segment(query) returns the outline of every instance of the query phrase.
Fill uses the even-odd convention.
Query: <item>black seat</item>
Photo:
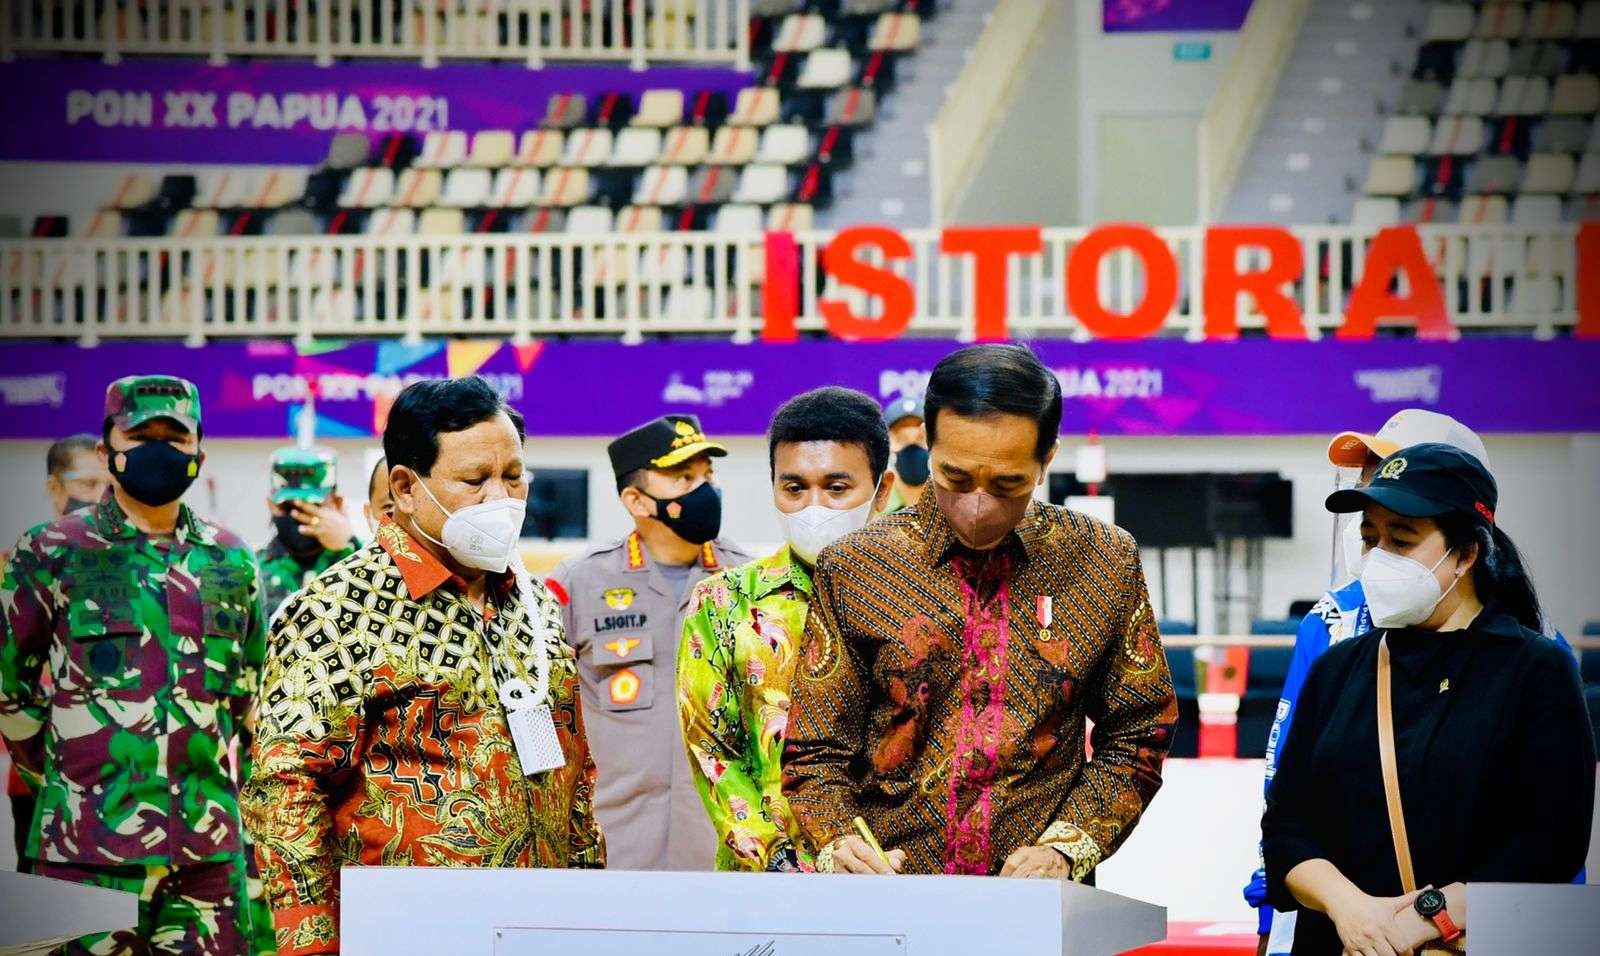
[[[1197,676],[1194,649],[1189,647],[1167,647],[1166,654],[1178,707],[1178,716],[1169,757],[1193,758],[1198,756],[1199,721]],[[1158,630],[1164,636],[1195,635],[1195,626],[1189,622],[1171,621],[1158,621]]]

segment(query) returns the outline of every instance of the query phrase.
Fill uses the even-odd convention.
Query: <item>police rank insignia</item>
[[[606,604],[611,608],[619,611],[628,609],[634,601],[635,591],[630,588],[614,588],[603,592],[603,598]]]

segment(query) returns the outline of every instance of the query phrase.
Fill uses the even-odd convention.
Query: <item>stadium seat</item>
[[[1372,228],[1393,225],[1401,222],[1401,208],[1399,199],[1392,197],[1374,197],[1369,196],[1356,199],[1351,219],[1352,225]]]
[[[1252,648],[1249,653],[1245,690],[1240,700],[1237,718],[1236,757],[1253,759],[1263,757],[1293,654],[1292,648]],[[1251,633],[1258,633],[1254,628],[1266,622],[1256,622]],[[1291,629],[1285,633],[1293,634],[1295,630]]]
[[[1458,204],[1450,200],[1430,196],[1413,199],[1406,203],[1401,213],[1401,219],[1406,222],[1419,224],[1436,223],[1453,223],[1458,220],[1459,212]]]
[[[661,207],[653,205],[628,205],[618,211],[615,221],[616,232],[622,234],[661,232],[663,217]]]
[[[763,228],[763,215],[760,206],[730,203],[721,207],[718,211],[712,227],[715,232],[740,233],[760,233]]]
[[[1428,152],[1431,134],[1431,125],[1427,118],[1419,116],[1396,115],[1386,118],[1377,149],[1379,153],[1390,155],[1415,155]]]
[[[849,51],[843,49],[823,48],[814,51],[807,55],[796,84],[799,89],[837,89],[849,83],[854,68]]]
[[[608,165],[624,167],[641,167],[650,165],[656,161],[660,154],[662,146],[662,131],[658,128],[629,128],[617,133]]]
[[[1427,41],[1463,41],[1472,35],[1475,19],[1473,7],[1467,3],[1436,3],[1430,7],[1423,31],[1423,39]]]
[[[174,218],[169,234],[172,238],[192,239],[218,236],[220,220],[217,213],[212,209],[190,209],[180,210]]]
[[[1514,157],[1500,156],[1486,156],[1478,159],[1468,175],[1466,191],[1473,194],[1508,194],[1514,191],[1521,178],[1521,165]]]
[[[305,170],[270,170],[260,176],[255,194],[248,197],[244,205],[260,209],[277,209],[298,201],[305,194],[308,175]]]
[[[1577,24],[1573,35],[1580,39],[1600,39],[1600,0],[1586,0],[1580,10]]]
[[[1552,116],[1544,120],[1532,133],[1531,142],[1532,149],[1537,152],[1562,153],[1582,153],[1590,134],[1591,124],[1587,118],[1571,116]]]
[[[1482,119],[1477,116],[1445,116],[1440,118],[1434,128],[1432,140],[1426,149],[1421,151],[1434,155],[1471,155],[1483,149],[1485,137],[1485,129]]]
[[[565,130],[582,126],[585,122],[587,114],[587,100],[583,94],[564,93],[553,95],[547,103],[545,115],[540,125],[545,129]]]
[[[899,53],[915,49],[919,42],[921,21],[915,14],[886,12],[881,14],[874,27],[868,46],[869,50]]]
[[[437,200],[437,206],[453,208],[477,208],[497,204],[489,202],[493,175],[489,169],[475,168],[460,168],[449,170]],[[504,171],[526,174],[527,171],[513,169]]]
[[[516,155],[516,136],[511,130],[482,130],[473,137],[470,153],[464,162],[468,166],[492,169],[512,165]]]
[[[561,164],[568,167],[592,167],[602,165],[609,160],[613,146],[613,132],[608,128],[598,128],[590,127],[570,131],[567,136],[566,145]]]
[[[1559,40],[1571,36],[1576,27],[1577,13],[1575,6],[1567,2],[1542,2],[1533,4],[1529,12],[1523,35],[1529,38],[1545,40]]]
[[[496,208],[523,208],[531,205],[538,199],[540,188],[540,173],[536,169],[512,167],[498,170],[494,175],[488,206]]]
[[[1583,155],[1575,176],[1573,192],[1580,195],[1588,195],[1600,193],[1600,152],[1590,151]]]
[[[1532,155],[1526,164],[1519,190],[1523,194],[1561,194],[1570,191],[1574,183],[1576,164],[1572,156],[1564,153],[1546,153]]]
[[[588,201],[591,191],[589,170],[582,168],[559,167],[546,173],[542,184],[543,188],[539,204],[543,206],[566,207],[579,205]]]
[[[725,126],[717,130],[707,162],[713,165],[745,165],[754,160],[759,143],[759,137],[756,129],[750,127],[734,126]]]
[[[1487,78],[1496,79],[1507,74],[1510,65],[1511,53],[1510,44],[1504,40],[1471,40],[1466,43],[1460,55],[1455,76],[1470,78]]]
[[[771,87],[746,87],[738,93],[733,113],[728,117],[728,124],[736,126],[765,126],[777,121],[780,114],[780,99],[778,90]]]
[[[1541,115],[1549,110],[1551,99],[1550,85],[1547,78],[1540,76],[1511,76],[1502,81],[1498,100],[1493,112],[1500,116],[1523,115]]]
[[[310,213],[302,209],[289,209],[278,212],[269,218],[264,229],[264,234],[271,236],[298,236],[313,235],[318,232],[317,222]]]
[[[1442,109],[1424,109],[1417,111],[1426,114],[1438,111],[1448,115],[1488,115],[1494,111],[1499,93],[1496,81],[1488,79],[1469,79],[1457,78],[1451,85]]]
[[[830,126],[864,127],[872,124],[876,117],[876,93],[872,90],[859,87],[851,87],[835,94],[831,102],[824,122]]]
[[[547,207],[533,209],[521,224],[521,231],[536,234],[550,234],[561,233],[565,232],[566,211],[562,209]]]
[[[712,165],[699,168],[691,178],[689,193],[689,201],[699,205],[717,205],[731,201],[738,178],[736,171],[730,168]]]
[[[255,188],[255,177],[253,173],[244,170],[226,167],[201,174],[198,178],[198,188],[192,203],[195,208],[214,209],[228,209],[244,207],[250,205],[247,199]]]
[[[1415,115],[1433,115],[1441,112],[1440,106],[1446,101],[1446,90],[1440,83],[1430,80],[1410,82],[1404,87],[1396,104],[1396,113]],[[1465,81],[1458,77],[1455,82],[1461,83]]]
[[[1464,198],[1460,206],[1458,223],[1474,225],[1496,225],[1506,223],[1509,218],[1509,205],[1504,196],[1494,195],[1472,195]]]
[[[1194,758],[1198,756],[1199,718],[1197,670],[1194,647],[1170,647],[1165,650],[1177,705],[1177,720],[1172,732],[1172,741],[1169,757]],[[1160,627],[1162,634],[1183,632],[1164,622]]]
[[[338,206],[349,208],[371,208],[389,204],[395,190],[395,171],[386,167],[365,167],[352,171],[338,200]]]
[[[348,170],[360,167],[368,163],[371,151],[370,140],[362,133],[337,133],[330,142],[329,148],[322,165],[329,169]]]
[[[596,236],[603,237],[614,233],[614,217],[611,210],[603,206],[583,205],[569,210],[565,231],[571,235]]]
[[[1509,2],[1486,3],[1479,11],[1473,36],[1481,38],[1492,39],[1514,39],[1522,35],[1526,21],[1526,7],[1523,3]]]
[[[395,188],[393,202],[397,205],[414,209],[424,208],[435,205],[441,193],[442,174],[439,168],[416,167],[407,169],[402,172]]]
[[[129,210],[144,206],[156,199],[158,186],[154,177],[136,173],[128,173],[119,178],[106,204],[107,208]]]
[[[1573,75],[1558,76],[1549,103],[1550,112],[1560,115],[1581,115],[1593,118],[1600,110],[1600,77],[1592,75]]]
[[[809,133],[803,125],[779,124],[764,128],[754,162],[778,165],[794,165],[805,161],[809,157],[810,143]]]
[[[1408,195],[1415,189],[1416,176],[1416,163],[1408,156],[1375,156],[1371,161],[1363,193],[1368,196],[1391,196],[1396,197]]]
[[[684,99],[682,91],[677,89],[651,89],[643,93],[638,110],[630,121],[631,126],[661,129],[677,125],[682,121],[684,109]]]
[[[782,21],[772,45],[773,50],[782,53],[807,53],[821,46],[826,36],[827,23],[822,16],[815,14],[791,14]]]
[[[742,168],[737,187],[731,201],[764,205],[775,203],[787,197],[789,189],[788,176],[784,167],[764,164],[752,164]]]
[[[377,237],[392,237],[413,235],[416,230],[416,211],[408,208],[389,207],[375,210],[367,220],[364,231],[367,235]]]
[[[436,207],[423,210],[416,223],[416,234],[423,236],[454,236],[463,234],[466,230],[466,219],[462,209]]]
[[[544,168],[558,165],[565,150],[565,139],[562,131],[550,129],[540,129],[524,132],[520,140],[515,165]]]
[[[807,231],[813,227],[814,217],[813,206],[801,203],[779,203],[772,206],[768,213],[767,228],[776,231]]]
[[[632,197],[632,203],[655,206],[676,206],[683,203],[688,193],[688,172],[684,166],[653,166],[644,170]]]
[[[466,162],[468,153],[468,139],[465,131],[433,131],[426,135],[421,151],[414,161],[416,167],[440,169],[461,165]]]
[[[690,166],[698,165],[704,162],[709,152],[710,134],[708,128],[701,126],[680,126],[667,132],[658,161],[664,164]]]
[[[1513,224],[1528,226],[1546,226],[1559,224],[1562,220],[1562,206],[1560,198],[1554,195],[1539,195],[1526,194],[1517,196],[1511,204],[1510,220]]]

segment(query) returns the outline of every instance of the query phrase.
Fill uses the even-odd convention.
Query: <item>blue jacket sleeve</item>
[[[1331,595],[1326,595],[1302,620],[1297,633],[1293,654],[1267,743],[1265,755],[1264,793],[1271,784],[1282,748],[1288,737],[1299,695],[1312,665],[1330,644],[1331,636],[1326,615],[1338,615],[1339,610]],[[1264,865],[1259,865],[1243,892],[1247,903],[1258,910],[1258,932],[1263,935],[1270,933],[1273,919],[1273,908],[1266,903],[1267,887]]]

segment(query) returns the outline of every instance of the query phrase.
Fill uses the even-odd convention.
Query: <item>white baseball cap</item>
[[[1452,446],[1477,458],[1487,470],[1493,469],[1482,440],[1469,428],[1450,416],[1428,410],[1411,408],[1402,410],[1393,415],[1375,435],[1350,431],[1337,435],[1328,446],[1328,458],[1334,466],[1359,468],[1364,466],[1370,454],[1382,459],[1406,447],[1426,443],[1440,443]]]

